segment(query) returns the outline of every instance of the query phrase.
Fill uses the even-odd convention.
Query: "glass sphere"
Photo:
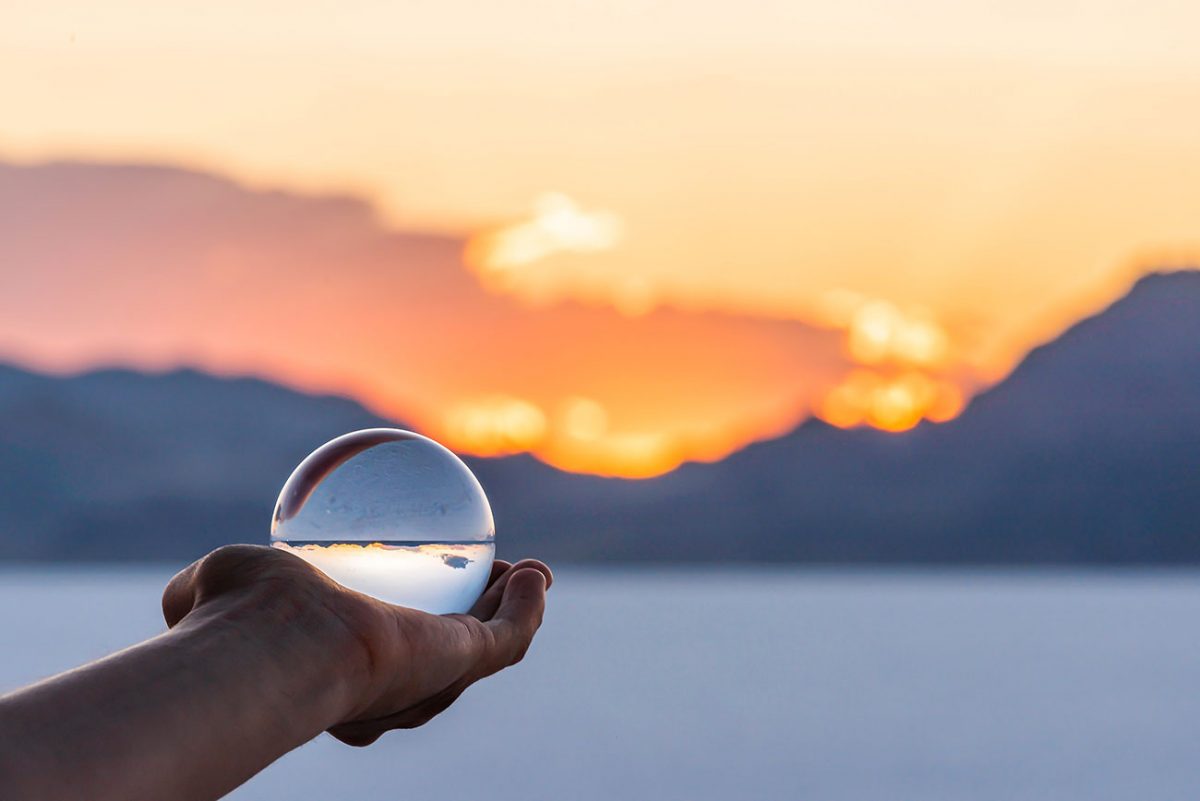
[[[435,441],[408,431],[381,428],[356,431],[331,440],[304,459],[286,481],[275,506],[270,537],[272,546],[298,555],[342,585],[385,601],[437,614],[467,612],[487,584],[494,558],[494,523],[490,505],[477,479],[459,458]]]

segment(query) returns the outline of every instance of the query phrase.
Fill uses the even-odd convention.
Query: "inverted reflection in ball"
[[[368,429],[343,435],[320,447],[301,462],[284,485],[275,508],[271,531],[271,544],[304,559],[344,586],[392,603],[438,614],[467,611],[485,587],[494,558],[494,524],[490,505],[477,479],[458,457],[431,439],[399,429]]]

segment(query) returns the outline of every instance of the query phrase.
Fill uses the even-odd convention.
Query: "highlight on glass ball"
[[[473,472],[454,454],[433,440],[405,430],[380,428],[357,431],[333,439],[306,457],[288,478],[277,501],[271,528],[271,545],[299,556],[344,586],[394,604],[438,614],[467,612],[485,588],[495,556],[493,516],[487,498]]]

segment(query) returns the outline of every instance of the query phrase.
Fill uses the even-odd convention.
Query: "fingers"
[[[488,587],[469,612],[471,616],[484,621],[490,620],[499,608],[509,581],[516,571],[531,568],[541,572],[545,578],[545,588],[548,589],[553,584],[553,575],[548,566],[537,560],[521,560],[516,565],[512,565],[502,560],[497,560],[496,565],[504,565],[503,570],[498,574],[495,566]]]
[[[489,654],[490,668],[495,671],[517,663],[522,659],[543,619],[546,591],[548,584],[546,574],[535,567],[522,568],[516,565],[508,576],[500,604],[493,617],[485,624],[493,633],[493,653]]]
[[[496,559],[493,563],[484,592],[467,613],[482,620],[485,614],[490,617],[498,606],[503,589],[503,585],[494,591],[496,584],[511,568],[512,564],[505,560]]]
[[[367,746],[389,729],[418,727],[448,708],[471,684],[522,660],[543,619],[547,589],[554,579],[548,567],[537,560],[526,560],[513,565],[497,561],[489,587],[470,615],[432,616],[410,610],[394,610],[417,628],[404,682],[367,705],[361,718],[344,722],[329,729],[330,734],[349,745]]]
[[[456,625],[470,624],[464,629],[484,634],[477,642],[484,643],[483,650],[472,657],[473,665],[456,681],[412,705],[386,716],[342,723],[329,729],[330,734],[348,745],[363,746],[371,744],[385,731],[398,728],[413,728],[422,725],[446,709],[474,682],[520,661],[526,652],[542,620],[549,571],[542,563],[530,561],[507,569],[496,584],[502,584],[498,606],[492,619],[486,623],[460,618]],[[448,616],[441,621],[450,626],[450,619],[457,616]]]
[[[503,589],[507,581],[506,575],[513,565],[505,560],[495,560],[485,590],[468,612],[468,614],[480,620],[487,620],[498,608]]]
[[[503,575],[506,571],[512,567],[512,563],[505,560],[497,559],[493,563],[486,586],[490,587],[493,583]]]

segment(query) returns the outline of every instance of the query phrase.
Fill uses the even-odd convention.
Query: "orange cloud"
[[[385,229],[367,205],[347,197],[311,197],[249,190],[211,175],[164,168],[64,164],[0,169],[0,264],[4,265],[6,290],[0,297],[0,354],[52,370],[114,362],[152,368],[186,363],[223,373],[256,373],[303,389],[347,393],[466,452],[495,453],[529,450],[564,469],[643,477],[668,470],[686,459],[716,459],[751,440],[783,432],[807,415],[850,369],[841,332],[800,322],[660,307],[632,316],[602,305],[562,302],[533,305],[487,291],[462,264],[463,239]]]

